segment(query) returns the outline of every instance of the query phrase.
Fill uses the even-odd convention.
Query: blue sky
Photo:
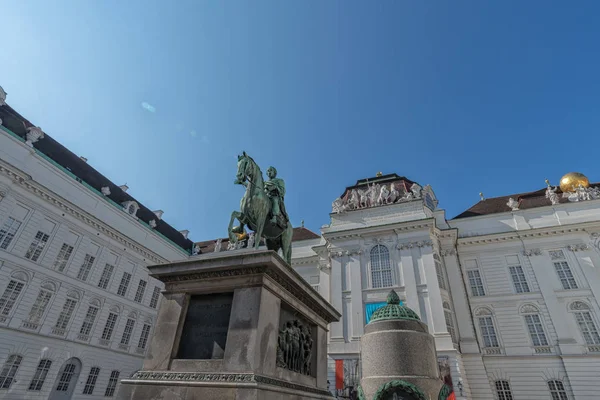
[[[579,1],[575,7],[567,2],[530,1],[281,1],[172,1],[136,0],[6,1],[2,3],[0,83],[8,93],[7,103],[118,184],[128,183],[130,193],[150,208],[165,210],[164,219],[179,229],[190,229],[193,241],[224,236],[231,211],[238,209],[243,188],[233,185],[238,152],[248,151],[265,171],[270,164],[277,167],[287,186],[286,206],[296,226],[304,219],[307,227],[316,231],[327,222],[332,201],[358,179],[392,171],[425,185],[430,183],[450,218],[477,202],[481,190],[488,198],[542,188],[547,177],[555,184],[566,171],[581,171],[598,182],[597,161],[599,142],[600,1]]]

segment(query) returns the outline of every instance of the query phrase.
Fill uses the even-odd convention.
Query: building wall
[[[147,265],[186,258],[187,253],[99,194],[80,183],[32,149],[4,132],[0,133],[0,367],[5,371],[0,378],[0,399],[46,399],[55,393],[62,366],[69,359],[75,358],[81,361],[81,372],[75,383],[72,399],[104,397],[111,373],[118,370],[120,380],[141,367],[146,348],[152,332],[162,284],[148,276]],[[29,388],[42,359],[51,362],[43,383],[37,388]],[[10,241],[2,231],[13,219],[21,223]],[[88,334],[82,328],[90,307],[97,309]],[[105,288],[98,286],[107,263],[114,267]],[[64,267],[57,260],[65,244],[73,247]],[[87,379],[93,366],[100,369],[91,395],[83,393],[90,390],[92,380]],[[8,373],[7,362],[15,360],[14,354],[20,358],[14,377]],[[29,251],[37,236],[46,242],[38,253]],[[82,268],[87,256],[94,256],[88,272]],[[121,283],[125,272],[131,275],[127,287]],[[134,321],[128,325],[129,340],[124,339],[128,319]],[[145,291],[138,290],[141,281],[146,282]],[[113,323],[107,322],[111,313],[117,316]]]
[[[322,229],[322,241],[317,245],[311,243],[294,253],[294,264],[305,280],[319,272],[322,293],[327,291],[327,299],[343,314],[341,322],[331,324],[329,336],[330,376],[332,386],[335,382],[334,359],[350,360],[359,358],[359,341],[365,325],[365,305],[383,300],[391,288],[425,321],[435,338],[438,353],[449,365],[457,398],[498,399],[497,382],[512,392],[513,398],[534,399],[551,398],[549,383],[561,385],[568,397],[574,399],[593,399],[600,390],[597,378],[600,353],[596,331],[600,328],[600,199],[447,221],[441,209],[432,212],[417,200],[407,204],[387,206],[332,215],[330,224]],[[388,249],[392,268],[392,285],[384,288],[372,288],[370,250],[377,245],[383,245]],[[482,318],[493,323],[498,346],[487,346],[480,323]],[[576,320],[577,311],[590,316],[591,331],[586,339]],[[555,263],[568,268],[574,279],[565,287],[561,281]],[[472,270],[478,270],[482,285],[481,293],[473,293],[470,279]]]

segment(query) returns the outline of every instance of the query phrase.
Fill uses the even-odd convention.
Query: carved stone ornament
[[[186,239],[187,239],[189,234],[189,230],[182,230],[178,232],[185,238]]]
[[[111,193],[110,188],[107,186],[105,186],[101,188],[101,193],[105,196],[109,196]]]
[[[332,213],[338,214],[350,211],[375,207],[398,203],[423,198],[423,189],[418,183],[413,183],[409,191],[404,191],[399,182],[393,182],[389,184],[372,183],[372,184],[367,183],[366,188],[362,189],[354,188],[342,198],[339,197],[332,202]]]
[[[32,126],[32,127],[27,128],[26,139],[26,144],[31,147],[33,147],[33,143],[35,143],[41,139],[43,139],[45,135],[41,128],[39,127]]]
[[[588,305],[581,301],[576,301],[570,304],[570,310],[577,311],[589,310],[590,309]]]
[[[542,254],[540,249],[527,249],[522,252],[522,254],[525,256],[531,257],[534,256],[539,256]]]
[[[222,239],[217,239],[214,250],[214,252],[219,252],[221,251],[222,243]]]
[[[520,313],[523,314],[529,314],[538,313],[539,311],[539,309],[535,306],[531,304],[524,304],[520,309]]]
[[[556,260],[563,259],[565,258],[564,254],[562,250],[553,250],[549,251],[549,252],[551,259],[552,260]]]
[[[559,203],[559,197],[557,193],[556,194],[557,188],[556,186],[552,188],[553,187],[549,186],[548,187],[546,191],[545,197],[550,200],[552,205],[560,204]]]
[[[486,316],[491,315],[493,314],[491,310],[485,307],[483,307],[478,309],[477,309],[475,313],[476,316]]]
[[[199,255],[200,253],[200,246],[197,244],[196,243],[193,249],[192,254],[193,255]]]
[[[572,192],[565,192],[562,197],[567,199],[572,202],[585,201],[589,200],[600,199],[600,188],[596,187],[584,187],[581,185]]]
[[[456,255],[456,253],[455,249],[447,249],[445,250],[441,250],[440,253],[441,256],[452,256]]]
[[[153,229],[155,229],[157,226],[157,224],[155,220],[154,219],[149,221],[149,226]]]
[[[306,375],[311,375],[311,366],[313,346],[313,339],[309,327],[301,324],[299,320],[287,321],[279,332],[277,352],[277,366],[291,370]]]
[[[127,201],[123,203],[123,207],[124,211],[130,215],[135,217],[139,209],[139,205],[134,201]]]
[[[513,211],[518,211],[519,209],[519,202],[513,199],[514,198],[509,198],[507,205]]]
[[[7,94],[1,86],[0,87],[0,106],[6,105],[5,99],[6,101]]]
[[[587,244],[579,244],[575,245],[569,245],[567,248],[571,251],[575,252],[580,251],[586,251],[590,249],[589,245]]]
[[[432,247],[434,243],[430,240],[426,240],[424,241],[409,242],[403,243],[399,243],[396,248],[400,250],[411,249],[415,247],[419,248],[428,247]]]

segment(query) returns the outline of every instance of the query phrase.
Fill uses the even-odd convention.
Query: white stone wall
[[[319,245],[295,243],[294,263],[297,270],[307,280],[320,270],[320,292],[343,314],[341,322],[331,324],[329,334],[330,376],[332,387],[335,382],[335,359],[359,358],[359,338],[363,334],[365,304],[384,300],[390,288],[394,288],[400,296],[428,325],[436,340],[438,356],[447,356],[457,399],[497,399],[496,381],[507,380],[514,399],[551,399],[548,381],[555,380],[562,382],[566,393],[571,399],[595,399],[600,388],[597,378],[600,358],[600,346],[587,344],[575,319],[573,307],[584,305],[600,331],[600,199],[463,219],[446,221],[442,209],[432,212],[417,201],[403,204],[332,215],[330,224],[322,229],[323,240]],[[374,290],[370,285],[370,249],[376,244],[384,244],[389,251],[393,271],[393,286]],[[493,318],[499,348],[485,348],[478,318],[488,314]],[[548,345],[535,346],[524,317],[536,314]],[[554,266],[555,261],[566,261],[578,288],[564,289]],[[473,296],[467,272],[477,268],[482,278],[484,296]],[[529,291],[517,291],[510,268],[520,266]],[[453,345],[446,324],[443,304],[450,306],[458,346]],[[440,288],[434,259],[439,256],[445,288]],[[565,259],[555,260],[551,257],[560,249]],[[458,392],[459,381],[463,391]]]
[[[55,388],[59,371],[66,360],[74,356],[81,361],[82,367],[72,398],[104,397],[111,371],[119,370],[121,380],[141,367],[146,348],[138,348],[144,325],[149,324],[151,336],[157,307],[149,307],[155,286],[162,289],[162,284],[148,276],[147,265],[188,257],[185,252],[109,202],[99,194],[81,184],[28,147],[0,131],[0,210],[0,229],[11,216],[22,224],[6,248],[0,248],[0,299],[5,293],[12,280],[24,285],[11,307],[7,307],[7,295],[0,304],[0,370],[12,353],[21,356],[22,360],[10,385],[0,389],[0,399],[46,399]],[[36,391],[28,390],[40,359],[49,359],[52,363],[41,389]],[[27,251],[39,230],[48,235],[47,242],[37,259],[27,258]],[[32,309],[42,288],[51,296],[34,324],[30,321]],[[64,330],[56,327],[67,298],[76,303]],[[88,336],[79,334],[90,305],[99,308]],[[54,264],[64,242],[74,247],[63,271]],[[101,369],[91,396],[82,394],[92,366]],[[115,267],[105,290],[97,285],[107,262]],[[110,339],[101,339],[110,312],[118,314]],[[87,254],[93,255],[95,259],[85,280],[78,274]],[[124,271],[132,274],[129,286],[123,297],[117,293]],[[121,343],[128,318],[135,321],[128,344]],[[140,279],[148,282],[140,302],[134,301]]]

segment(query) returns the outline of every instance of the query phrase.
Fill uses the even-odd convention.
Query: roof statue
[[[285,260],[291,265],[291,247],[293,232],[293,228],[290,222],[284,206],[285,186],[283,179],[277,177],[277,171],[274,167],[270,167],[267,172],[269,180],[265,182],[260,169],[254,160],[244,152],[238,158],[238,166],[235,183],[242,185],[247,189],[240,203],[240,211],[232,211],[228,232],[230,241],[234,243],[239,239],[238,234],[243,234],[245,225],[255,232],[253,247],[257,250],[263,237],[266,242],[267,248],[277,252],[281,249]],[[241,223],[236,228],[233,225],[236,219]]]

